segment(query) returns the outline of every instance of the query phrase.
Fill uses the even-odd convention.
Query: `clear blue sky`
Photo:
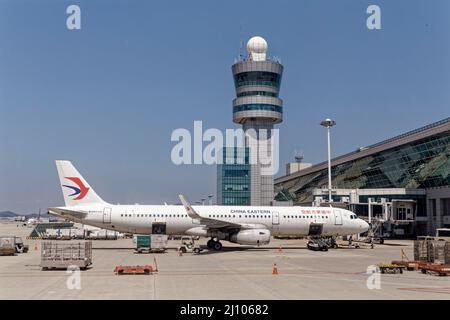
[[[261,35],[268,41],[270,54],[280,57],[285,69],[280,96],[284,99],[284,121],[280,126],[282,164],[292,159],[295,150],[302,150],[306,160],[315,163],[326,159],[325,131],[317,124],[325,117],[335,118],[337,125],[333,130],[333,155],[338,155],[444,118],[450,115],[450,0],[412,1],[351,0],[265,1],[193,1],[38,1],[0,0],[0,209],[26,213],[63,204],[54,159],[71,159],[87,180],[105,200],[115,203],[149,203],[176,202],[178,193],[184,193],[193,201],[215,191],[216,170],[214,166],[175,166],[170,162],[171,132],[177,128],[192,128],[194,120],[203,120],[205,128],[233,128],[231,102],[235,95],[230,67],[238,54],[241,25],[245,42],[252,35]],[[69,31],[66,27],[66,7],[71,4],[79,4],[82,11],[82,31]],[[366,9],[369,4],[378,4],[382,11],[382,31],[369,31],[366,27]]]

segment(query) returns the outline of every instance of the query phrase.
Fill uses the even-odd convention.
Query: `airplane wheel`
[[[219,241],[215,241],[214,244],[213,248],[215,249],[213,250],[220,251],[222,249],[222,245]]]
[[[211,249],[215,248],[214,247],[214,243],[216,242],[212,239],[211,238],[208,242],[207,240],[207,247]]]

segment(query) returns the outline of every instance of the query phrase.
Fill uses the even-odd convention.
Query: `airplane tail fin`
[[[57,160],[56,165],[59,177],[65,203],[66,206],[73,206],[80,205],[101,203],[105,203],[96,193],[87,182],[80,174],[72,164],[70,161],[61,160]]]

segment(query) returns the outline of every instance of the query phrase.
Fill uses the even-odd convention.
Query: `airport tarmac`
[[[269,245],[258,248],[245,247],[223,241],[224,250],[220,252],[204,252],[198,255],[186,253],[181,256],[173,249],[161,254],[134,254],[131,239],[93,241],[93,264],[91,268],[81,272],[81,289],[67,289],[67,282],[70,276],[66,271],[40,271],[40,240],[26,240],[32,229],[12,223],[0,222],[0,235],[21,235],[31,251],[14,256],[0,256],[0,299],[223,299],[227,300],[248,299],[450,299],[450,278],[423,274],[417,271],[407,271],[402,274],[380,274],[380,289],[368,289],[366,283],[369,276],[366,271],[369,265],[400,259],[401,249],[412,259],[413,255],[413,241],[387,241],[385,245],[375,245],[374,250],[368,247],[357,249],[342,248],[321,252],[306,250],[306,240],[273,240]],[[155,257],[159,272],[152,275],[114,275],[113,270],[116,265],[135,265],[152,264]],[[279,274],[273,276],[271,267],[276,263]],[[176,248],[180,243],[174,240],[169,242],[170,247]]]

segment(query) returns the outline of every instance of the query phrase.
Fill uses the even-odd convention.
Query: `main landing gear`
[[[207,247],[214,250],[219,251],[222,249],[222,245],[220,241],[216,240],[215,241],[212,237],[207,243]]]

